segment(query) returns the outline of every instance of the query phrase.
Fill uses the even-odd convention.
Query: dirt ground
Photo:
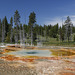
[[[41,59],[43,58],[37,59],[36,59],[33,61],[32,62],[30,58],[30,60],[28,59],[24,59],[24,61],[18,60],[18,58],[15,59],[15,61],[11,61],[15,58],[16,57],[12,58],[14,57],[9,57],[9,60],[8,60],[4,59],[6,58],[0,59],[0,75],[75,75],[75,56],[68,58],[67,57],[63,58],[63,57],[60,59],[51,58],[45,59],[47,58],[43,59],[45,58]],[[1,55],[0,58],[2,57]],[[10,61],[11,58],[12,60]]]
[[[47,61],[43,60],[37,60],[34,62],[27,62],[17,61],[19,62],[8,61],[0,60],[0,75],[75,75],[75,59],[63,59],[59,60],[45,60]]]

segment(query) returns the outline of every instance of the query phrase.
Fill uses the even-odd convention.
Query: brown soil
[[[75,75],[75,73],[67,72],[62,72],[58,74],[62,75]]]
[[[62,57],[33,57],[35,58],[31,57],[17,57],[13,55],[3,55],[5,56],[1,56],[0,59],[4,59],[2,60],[0,60],[0,75],[6,75],[4,74],[9,75],[56,75],[54,74],[59,75],[75,75],[75,60],[74,62],[75,58],[75,54],[74,56],[67,56],[65,57],[69,59],[66,59]],[[4,49],[4,53],[10,51],[21,50],[21,48],[17,47],[19,48],[15,48],[14,46],[12,47],[6,47],[8,48]],[[36,49],[34,48],[38,49],[35,47],[26,47],[26,49]],[[69,51],[71,51],[71,52],[75,53],[75,51],[70,49]],[[67,49],[59,49],[62,50],[67,51]],[[42,61],[38,59],[43,59],[43,61]],[[18,62],[19,63],[16,63],[14,62]],[[44,60],[47,59],[47,61]],[[73,60],[74,61],[71,60],[72,58]],[[22,62],[19,62],[20,60]],[[8,60],[6,61],[3,60]],[[46,50],[45,48],[44,50]],[[11,63],[12,62],[14,63]]]

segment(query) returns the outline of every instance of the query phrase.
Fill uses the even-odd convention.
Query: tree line
[[[28,24],[22,24],[20,21],[20,15],[18,11],[16,10],[14,14],[14,15],[15,16],[10,18],[10,22],[9,24],[7,18],[5,15],[4,19],[0,19],[0,42],[5,43],[31,43],[31,44],[41,41],[47,41],[47,38],[48,37],[53,38],[57,38],[57,41],[59,41],[59,40],[63,42],[63,41],[67,40],[70,41],[74,40],[75,42],[75,34],[73,37],[73,35],[75,32],[75,26],[73,26],[73,25],[69,16],[68,16],[66,20],[63,25],[59,27],[59,26],[58,22],[56,25],[50,25],[52,24],[48,25],[42,25],[36,24],[36,16],[35,12],[31,12],[29,16],[29,20]],[[46,39],[43,40],[42,38],[44,38],[42,37],[46,38]]]

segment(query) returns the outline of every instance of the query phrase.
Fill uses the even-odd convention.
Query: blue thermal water
[[[19,56],[40,56],[47,57],[51,56],[51,52],[48,50],[23,50],[19,51],[15,51],[6,53],[6,54]]]

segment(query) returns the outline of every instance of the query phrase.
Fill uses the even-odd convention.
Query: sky
[[[66,20],[67,16],[70,16],[72,22],[75,27],[75,0],[0,0],[0,18],[2,19],[6,16],[8,20],[9,24],[10,22],[10,18],[13,17],[14,17],[14,13],[17,9],[21,17],[20,20],[23,25],[24,23],[28,24],[29,18],[30,13],[34,11],[36,15],[36,23],[40,25],[45,25],[43,24],[50,25],[50,24],[54,25],[58,23],[61,27],[63,21],[64,22]]]

